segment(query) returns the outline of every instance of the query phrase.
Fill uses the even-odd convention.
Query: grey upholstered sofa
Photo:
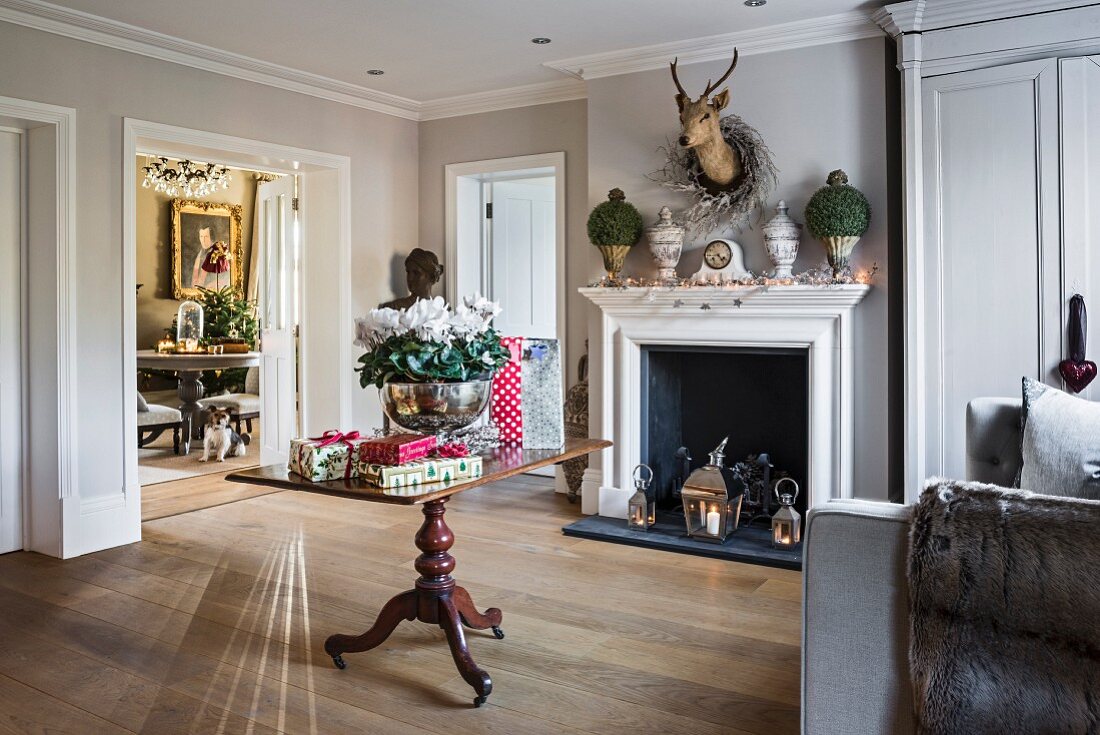
[[[875,735],[914,733],[908,662],[908,594],[906,573],[909,507],[895,504],[853,500],[835,501],[809,513],[804,538],[802,684],[802,732],[808,735]],[[1011,486],[1020,466],[1020,400],[986,398],[973,401],[967,408],[967,479]]]

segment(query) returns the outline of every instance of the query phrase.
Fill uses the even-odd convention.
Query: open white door
[[[22,458],[21,317],[20,254],[21,248],[22,132],[0,128],[0,553],[22,549]]]
[[[555,177],[547,177],[536,180],[492,182],[492,232],[489,250],[491,297],[502,305],[502,312],[495,322],[495,326],[502,334],[514,336],[557,338],[557,301],[555,272],[557,268],[555,194]]]
[[[263,465],[288,463],[290,442],[297,431],[297,368],[295,335],[297,320],[297,230],[295,204],[295,176],[286,176],[274,181],[260,184],[257,205],[260,209],[258,245],[262,248],[260,263],[261,272],[258,300],[261,339],[260,396],[260,461]]]

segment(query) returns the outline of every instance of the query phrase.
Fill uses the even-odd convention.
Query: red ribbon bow
[[[345,442],[350,448],[352,440],[360,439],[360,431],[354,431],[346,433],[335,430],[328,430],[320,437],[311,438],[310,441],[320,442],[317,447],[323,447],[340,442]]]

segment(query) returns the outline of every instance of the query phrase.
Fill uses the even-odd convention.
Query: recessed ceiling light
[[[551,43],[551,39],[544,37],[536,37],[531,39],[531,42],[535,44],[542,45]]]
[[[377,76],[383,75],[385,72],[381,69],[369,69],[366,74]]]
[[[745,0],[744,5],[751,7],[760,7],[766,5],[767,0]]]

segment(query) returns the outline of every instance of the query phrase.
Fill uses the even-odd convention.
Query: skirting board
[[[795,570],[802,570],[802,546],[789,550],[774,549],[771,545],[771,534],[769,529],[757,527],[742,527],[723,544],[695,540],[685,536],[682,515],[662,511],[658,512],[656,525],[648,531],[630,530],[624,520],[591,515],[562,528],[563,535],[727,560]]]

